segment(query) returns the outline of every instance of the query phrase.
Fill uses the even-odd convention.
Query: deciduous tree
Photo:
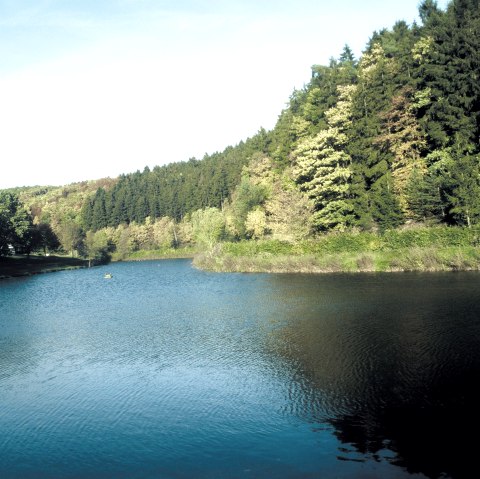
[[[293,154],[294,160],[293,174],[301,189],[312,199],[315,209],[313,216],[313,225],[320,230],[334,229],[342,230],[352,223],[353,217],[353,210],[350,198],[350,185],[352,173],[351,166],[351,157],[345,150],[347,139],[346,131],[351,123],[351,113],[352,97],[357,87],[352,85],[348,86],[338,87],[338,103],[325,113],[327,120],[328,128],[320,131],[316,136],[307,138],[300,142]]]
[[[213,207],[195,211],[191,216],[191,221],[194,239],[197,243],[208,247],[211,247],[223,238],[225,231],[225,219],[222,213],[219,209]]]

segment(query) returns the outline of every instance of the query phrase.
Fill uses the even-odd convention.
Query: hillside
[[[419,8],[422,25],[397,22],[393,27],[373,33],[360,59],[356,59],[348,46],[327,65],[313,65],[311,81],[302,90],[294,92],[272,131],[261,130],[252,138],[202,159],[167,165],[110,179],[58,188],[35,188],[18,190],[19,199],[26,206],[35,222],[49,224],[65,250],[95,256],[101,249],[125,257],[135,251],[193,245],[210,246],[219,241],[258,240],[278,240],[293,243],[331,233],[361,231],[379,233],[408,225],[473,227],[480,220],[480,81],[480,5],[476,0],[454,0],[442,11],[433,0],[424,0]]]

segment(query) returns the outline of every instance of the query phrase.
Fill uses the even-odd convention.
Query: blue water
[[[480,277],[477,273],[328,275],[215,274],[194,270],[187,260],[129,263],[0,281],[0,478],[356,478],[469,477],[467,468],[476,463],[477,443],[469,440],[465,433],[479,430],[478,395],[474,387],[480,376]],[[114,274],[112,279],[103,279],[106,270]]]

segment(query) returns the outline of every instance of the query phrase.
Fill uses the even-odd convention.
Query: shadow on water
[[[478,380],[480,376],[480,317],[479,312],[480,278],[476,273],[419,275],[415,274],[317,277],[317,282],[302,276],[272,276],[271,281],[280,303],[289,304],[291,316],[275,332],[270,342],[271,352],[288,361],[292,378],[288,407],[292,413],[311,423],[313,428],[326,423],[334,426],[334,435],[344,444],[338,452],[338,459],[346,461],[386,461],[401,468],[411,474],[418,473],[431,478],[443,477],[468,478],[476,468],[477,440],[473,439],[480,428]]]

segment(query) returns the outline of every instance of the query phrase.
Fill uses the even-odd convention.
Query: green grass
[[[205,253],[198,255],[194,258],[194,265],[202,269],[223,272],[261,272],[284,273],[296,272],[307,273],[352,272],[436,271],[480,270],[480,249],[464,247],[451,247],[447,248],[419,248],[382,252],[345,253],[329,254],[320,256],[304,255],[281,255],[235,256],[222,254],[216,255]]]
[[[197,253],[197,249],[193,247],[185,247],[176,249],[172,248],[166,248],[154,250],[142,250],[131,253],[126,256],[120,256],[114,253],[112,257],[112,261],[139,261],[161,259],[186,258],[193,258],[196,253]]]
[[[435,228],[421,228],[389,231],[383,234],[367,233],[346,233],[325,235],[316,239],[295,244],[270,240],[224,243],[216,246],[213,250],[197,255],[193,264],[199,268],[216,271],[271,272],[310,272],[314,273],[335,272],[423,271],[480,270],[479,229],[437,227]]]
[[[74,269],[88,266],[88,262],[82,259],[58,256],[49,256],[32,255],[28,256],[22,256],[0,257],[0,279],[3,278],[43,273],[68,269]]]

